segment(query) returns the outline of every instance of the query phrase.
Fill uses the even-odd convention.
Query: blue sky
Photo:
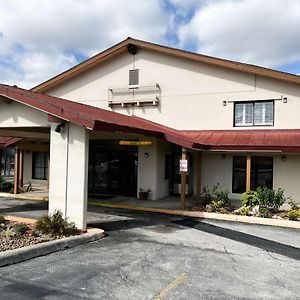
[[[73,66],[81,61],[130,36],[144,40],[214,56],[263,66],[300,75],[300,0],[294,0],[134,0],[62,0],[58,1],[42,0],[0,0],[0,82],[30,88]]]

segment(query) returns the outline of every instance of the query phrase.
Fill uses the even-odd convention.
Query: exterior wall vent
[[[138,85],[139,83],[139,69],[132,69],[134,70],[129,70],[129,85]]]

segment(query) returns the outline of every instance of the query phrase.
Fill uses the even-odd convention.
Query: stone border
[[[155,208],[134,206],[135,205],[117,204],[111,204],[109,203],[103,204],[95,202],[89,202],[89,205],[96,206],[111,208],[117,208],[133,210],[138,211],[151,212],[183,216],[190,217],[194,217],[206,219],[213,219],[227,221],[248,223],[249,224],[265,225],[300,229],[300,221],[281,220],[275,219],[258,217],[246,216],[227,214],[214,213],[195,211],[174,210],[170,209]]]
[[[69,248],[74,247],[81,244],[87,243],[98,240],[104,238],[105,234],[104,230],[98,229],[90,229],[89,232],[81,235],[69,237],[42,243],[28,246],[3,252],[0,253],[0,267],[18,263],[24,261],[37,257],[46,255],[55,252]]]
[[[48,201],[48,196],[43,197],[39,196],[27,195],[21,194],[15,194],[0,192],[0,197],[8,198],[12,198],[16,199],[21,200],[44,201]]]

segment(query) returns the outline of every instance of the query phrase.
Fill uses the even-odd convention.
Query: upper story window
[[[274,126],[274,100],[271,101],[263,101],[241,102],[236,102],[234,105],[234,126],[238,127],[243,126]]]

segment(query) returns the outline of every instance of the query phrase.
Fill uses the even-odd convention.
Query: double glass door
[[[136,196],[137,190],[137,153],[136,149],[131,149],[128,147],[120,146],[116,144],[107,144],[106,147],[102,145],[97,147],[97,143],[90,146],[89,176],[89,194],[104,194],[121,195]]]

